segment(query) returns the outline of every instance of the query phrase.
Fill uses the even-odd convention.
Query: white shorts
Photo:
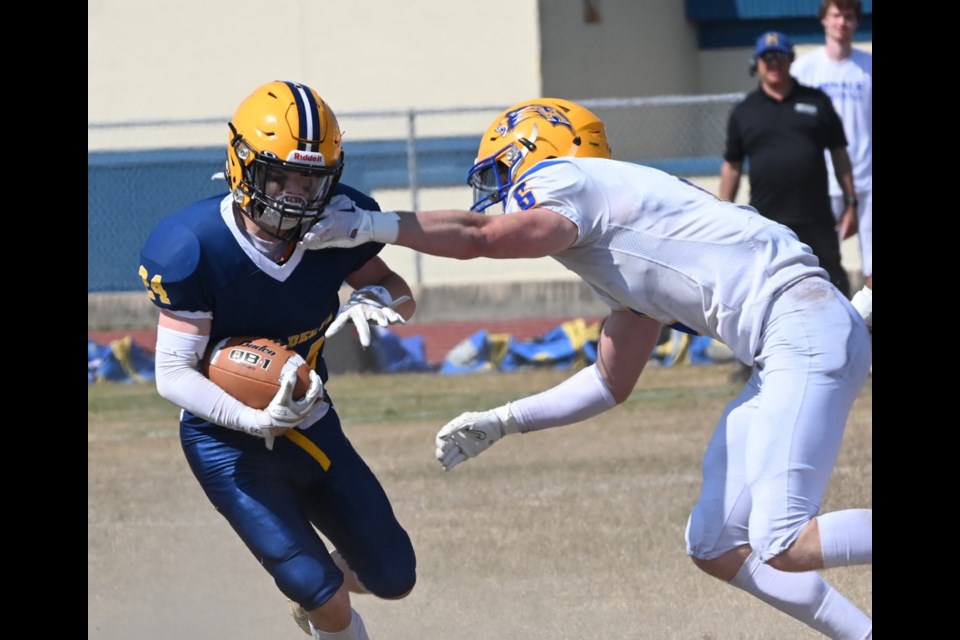
[[[787,549],[810,519],[818,515],[823,494],[838,456],[849,412],[867,377],[872,357],[870,338],[862,318],[840,291],[821,278],[808,278],[791,287],[771,303],[753,375],[739,396],[726,406],[703,458],[701,494],[689,517],[686,530],[687,554],[707,561],[748,543],[765,562]]]

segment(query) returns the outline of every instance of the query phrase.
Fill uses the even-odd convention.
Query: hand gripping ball
[[[216,343],[201,362],[201,372],[230,395],[248,406],[258,409],[265,409],[273,399],[279,389],[281,375],[285,369],[295,368],[297,378],[293,395],[294,399],[303,399],[310,385],[309,366],[301,356],[270,338],[246,337],[227,337]]]

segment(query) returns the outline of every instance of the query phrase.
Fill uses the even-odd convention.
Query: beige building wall
[[[442,0],[168,0],[159,3],[123,0],[90,0],[88,7],[88,122],[101,122],[146,119],[225,117],[257,85],[277,79],[295,79],[314,87],[336,111],[346,111],[511,103],[541,93],[536,0],[485,0],[481,4]]]
[[[603,0],[597,3],[598,21],[588,21],[581,0],[485,0],[482,4],[444,0],[173,0],[155,3],[120,0],[89,0],[88,5],[88,122],[181,118],[224,118],[257,85],[275,79],[295,79],[313,86],[337,112],[510,104],[542,94],[578,99],[737,92],[753,89],[756,81],[746,73],[751,48],[698,51],[696,27],[685,20],[684,3],[677,0]],[[553,260],[464,261],[451,268],[449,260],[418,256],[402,247],[387,247],[383,254],[406,278],[432,283],[505,281],[519,279],[577,279]],[[420,192],[420,208],[462,208],[470,205],[470,190],[458,187]],[[411,204],[408,190],[385,190],[374,193],[385,209],[409,209]],[[220,126],[207,136],[161,141],[168,144],[216,144],[224,135]],[[718,177],[704,176],[692,180],[716,194]],[[346,130],[351,139],[378,133],[374,122],[370,131]],[[747,201],[750,192],[745,180],[737,200]],[[397,136],[397,124],[394,120],[382,135]],[[477,136],[487,122],[476,121]],[[857,44],[872,51],[872,43]],[[798,47],[799,54],[813,47]]]
[[[507,105],[542,94],[576,99],[736,92],[755,86],[746,71],[750,48],[698,51],[696,27],[685,19],[684,3],[677,0],[605,0],[596,3],[599,20],[588,22],[582,0],[485,0],[482,4],[450,0],[175,0],[158,3],[117,0],[88,1],[88,122],[181,118],[225,117],[255,86],[274,79],[295,79],[313,86],[337,112],[479,105]]]
[[[596,22],[587,22],[583,1],[540,0],[540,27],[542,35],[542,71],[545,94],[576,98],[634,97],[700,93],[696,26],[686,20],[684,2],[676,0],[605,0],[593,3],[596,8]]]

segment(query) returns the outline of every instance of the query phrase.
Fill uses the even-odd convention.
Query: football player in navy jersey
[[[151,301],[160,308],[156,349],[156,383],[160,395],[181,407],[180,438],[187,459],[204,492],[289,599],[299,626],[316,638],[355,640],[368,638],[362,619],[351,606],[349,590],[395,600],[409,594],[416,581],[416,561],[410,538],[397,519],[382,486],[343,433],[337,412],[323,387],[328,375],[322,353],[326,336],[352,321],[367,346],[370,321],[383,326],[409,318],[416,309],[408,283],[377,256],[384,244],[368,243],[355,248],[306,251],[297,243],[329,205],[380,210],[375,200],[339,182],[343,167],[341,134],[335,115],[314,90],[299,83],[278,81],[260,86],[239,105],[229,125],[226,171],[230,192],[197,202],[158,222],[142,249],[139,273]],[[284,376],[275,398],[265,410],[248,407],[203,376],[197,368],[208,347],[229,336],[271,337],[300,354],[312,365],[311,385],[304,399],[292,399],[294,376]],[[339,291],[345,281],[355,291],[341,310]],[[318,530],[335,548],[328,549]]]

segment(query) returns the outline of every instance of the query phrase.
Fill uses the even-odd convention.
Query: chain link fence
[[[139,250],[156,221],[192,201],[227,191],[226,182],[211,177],[223,170],[229,117],[204,119],[88,123],[88,293],[134,291],[142,287],[136,276]],[[408,190],[410,208],[417,208],[423,191],[464,185],[468,169],[472,166],[480,136],[495,116],[509,105],[338,113],[346,159],[343,181],[365,192],[386,189]],[[604,120],[616,159],[647,164],[681,176],[713,176],[719,172],[728,113],[743,93],[721,95],[579,100]],[[430,284],[421,280],[418,268],[417,284]],[[462,201],[448,206],[464,206]]]

